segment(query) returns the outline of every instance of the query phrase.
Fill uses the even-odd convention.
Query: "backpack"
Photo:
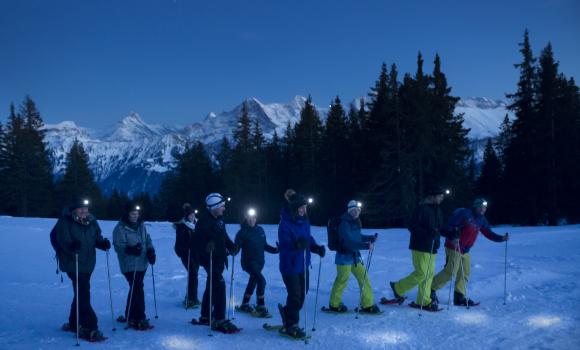
[[[338,252],[342,250],[342,241],[339,235],[339,226],[342,220],[340,217],[334,217],[328,220],[327,226],[327,230],[328,246],[329,250]]]
[[[60,218],[59,218],[57,222],[52,229],[50,233],[50,242],[55,252],[55,258],[57,267],[56,270],[56,274],[59,274],[60,270],[59,269],[59,255],[62,249],[58,241],[57,236],[57,227],[58,227],[61,220],[65,220],[66,221],[70,229],[70,223],[62,217]],[[63,278],[61,273],[61,282],[63,282]]]

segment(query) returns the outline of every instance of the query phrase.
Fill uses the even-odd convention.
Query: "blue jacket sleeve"
[[[360,234],[353,232],[350,228],[349,223],[343,220],[339,226],[339,235],[342,240],[342,245],[347,249],[353,251],[368,248],[368,244],[364,243],[361,238]]]
[[[295,249],[295,240],[296,240],[292,231],[283,220],[279,225],[278,229],[278,233],[279,247],[281,251],[291,251]]]

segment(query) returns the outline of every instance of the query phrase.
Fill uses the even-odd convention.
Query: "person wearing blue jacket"
[[[280,332],[294,338],[301,338],[305,336],[304,330],[299,328],[299,313],[302,308],[308,288],[309,273],[307,268],[310,264],[310,251],[324,258],[326,249],[323,245],[318,245],[311,235],[310,224],[307,214],[307,202],[304,197],[289,188],[284,195],[288,203],[281,209],[281,218],[278,229],[279,250],[280,260],[279,267],[287,292],[286,306],[279,305],[283,323],[283,327]]]
[[[374,314],[380,313],[380,309],[374,304],[372,288],[370,284],[369,277],[362,262],[361,255],[359,250],[371,249],[376,240],[376,236],[361,234],[361,230],[362,224],[359,216],[361,212],[362,205],[354,200],[350,200],[347,205],[347,212],[342,215],[338,230],[340,245],[340,249],[336,252],[335,261],[337,271],[337,275],[332,288],[328,311],[342,313],[347,311],[347,307],[341,302],[343,292],[348,282],[351,273],[354,275],[362,291],[360,303],[361,308],[360,312]]]
[[[480,231],[489,240],[500,243],[509,240],[509,234],[502,235],[496,234],[491,228],[485,216],[488,204],[486,200],[482,198],[476,198],[470,208],[459,208],[454,211],[447,225],[447,231],[455,233],[445,240],[446,263],[444,269],[437,274],[433,279],[431,290],[431,298],[437,300],[436,291],[442,288],[455,276],[454,305],[459,306],[473,306],[477,304],[473,300],[466,298],[466,285],[470,275],[470,268],[471,264],[470,251],[475,243]]]
[[[265,233],[262,227],[256,224],[257,220],[257,214],[255,209],[249,209],[246,214],[241,224],[241,228],[236,235],[234,243],[241,249],[241,261],[242,269],[250,275],[247,286],[245,290],[242,303],[237,309],[239,311],[249,313],[259,317],[272,317],[265,305],[265,291],[266,281],[262,273],[265,263],[265,251],[271,254],[278,254],[278,248],[267,244]],[[257,286],[256,296],[257,304],[254,309],[249,303],[251,297],[256,289]]]

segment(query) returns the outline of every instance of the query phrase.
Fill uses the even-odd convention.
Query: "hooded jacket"
[[[234,251],[234,244],[229,237],[226,231],[225,224],[222,217],[214,217],[207,208],[203,212],[195,227],[195,233],[194,245],[196,249],[200,264],[205,268],[209,268],[210,254],[207,250],[209,241],[214,243],[212,267],[216,271],[222,270],[228,267],[228,261],[227,256]]]
[[[241,263],[243,271],[256,270],[260,271],[263,269],[265,262],[264,251],[274,254],[278,252],[278,248],[268,245],[263,228],[257,225],[251,227],[246,223],[244,222],[235,237],[235,244],[241,248]]]
[[[373,237],[369,235],[361,235],[361,222],[359,218],[355,219],[347,212],[342,215],[338,233],[341,241],[341,250],[336,252],[335,260],[335,264],[340,265],[351,265],[356,264],[361,261],[361,255],[359,250],[368,249],[368,243]]]
[[[138,271],[146,271],[148,266],[147,253],[148,250],[154,249],[150,236],[147,232],[144,222],[139,221],[136,228],[132,228],[126,220],[127,219],[122,219],[117,224],[113,232],[113,244],[118,257],[120,268],[123,273]],[[126,246],[134,246],[141,243],[142,250],[140,256],[128,255],[125,251]]]
[[[278,230],[278,235],[280,259],[279,268],[281,273],[287,275],[292,275],[304,273],[304,269],[305,263],[304,259],[306,254],[306,265],[310,266],[311,252],[311,248],[318,245],[310,233],[310,224],[307,216],[301,217],[292,215],[288,206],[284,206],[281,212]],[[306,240],[309,244],[309,249],[304,250],[296,248],[296,244],[300,240]]]
[[[58,254],[60,270],[67,273],[75,273],[76,269],[75,253],[72,249],[74,240],[80,242],[80,250],[78,256],[79,273],[92,273],[96,263],[96,247],[100,247],[104,240],[101,234],[101,230],[96,219],[91,215],[88,216],[87,220],[83,222],[79,219],[74,217],[72,213],[68,213],[59,219],[56,225],[56,235],[57,241],[60,247]]]
[[[503,236],[499,235],[492,231],[487,219],[483,215],[475,213],[472,209],[462,208],[458,208],[453,213],[447,224],[447,230],[450,232],[459,232],[459,247],[462,254],[468,253],[476,241],[479,231],[487,238],[495,242],[503,242]],[[448,237],[445,242],[445,247],[451,249],[455,249],[455,247],[451,241],[456,237]]]

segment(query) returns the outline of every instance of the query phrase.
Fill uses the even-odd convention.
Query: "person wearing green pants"
[[[351,200],[347,206],[347,212],[342,215],[338,231],[340,247],[336,254],[335,261],[337,269],[337,275],[332,288],[328,311],[341,313],[347,311],[347,307],[341,302],[342,298],[343,292],[347,284],[351,273],[355,276],[362,292],[360,303],[360,312],[373,314],[380,313],[380,309],[374,304],[372,289],[367,271],[362,262],[361,255],[359,250],[364,249],[371,249],[376,240],[376,236],[361,234],[361,221],[359,217],[362,206],[359,201]]]
[[[443,226],[443,217],[440,205],[444,198],[445,191],[440,187],[434,186],[428,190],[427,195],[423,201],[416,210],[412,218],[409,226],[410,236],[410,241],[409,248],[411,252],[414,270],[411,274],[397,282],[390,282],[396,301],[402,303],[405,299],[404,294],[419,285],[416,302],[411,303],[411,306],[422,305],[424,310],[433,311],[438,309],[437,302],[431,300],[430,295],[425,293],[430,291],[435,266],[435,262],[437,251],[440,245],[440,237]]]
[[[454,275],[456,279],[454,297],[454,305],[459,306],[473,306],[479,304],[466,297],[467,293],[466,286],[470,276],[470,250],[476,242],[479,231],[489,240],[500,243],[508,240],[510,235],[497,235],[491,228],[485,216],[488,204],[486,200],[482,198],[478,198],[474,200],[471,208],[459,208],[454,211],[447,225],[447,231],[454,233],[447,238],[445,243],[446,259],[446,264],[443,270],[438,273],[434,278],[431,288],[431,299],[437,299],[436,291],[443,288],[451,279]]]

